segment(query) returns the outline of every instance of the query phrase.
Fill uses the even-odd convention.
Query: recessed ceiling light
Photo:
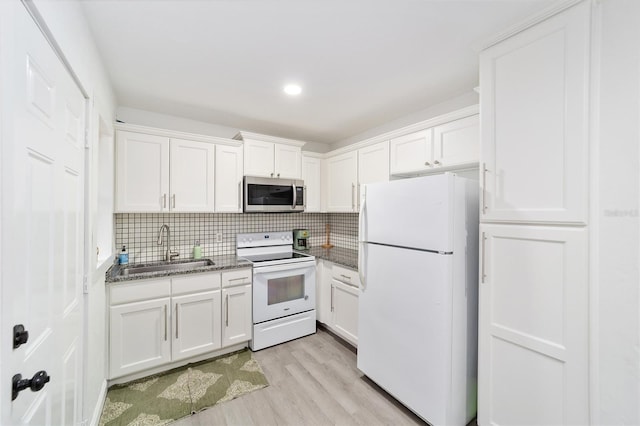
[[[295,84],[289,84],[284,87],[284,92],[289,95],[296,96],[294,95],[298,95],[302,92],[302,88],[299,85]]]

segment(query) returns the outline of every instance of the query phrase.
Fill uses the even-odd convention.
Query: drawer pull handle
[[[340,276],[344,278],[345,279],[351,280],[351,278],[352,277],[341,274]]]

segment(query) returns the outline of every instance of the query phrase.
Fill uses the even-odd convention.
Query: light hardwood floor
[[[351,347],[329,333],[319,328],[316,334],[259,351],[254,353],[270,384],[267,388],[255,391],[231,401],[220,404],[174,423],[175,426],[219,425],[426,425],[423,421],[392,398],[357,370],[355,353]]]

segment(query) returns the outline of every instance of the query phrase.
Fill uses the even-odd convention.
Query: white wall
[[[596,345],[594,364],[594,424],[619,425],[640,425],[640,337],[639,246],[640,224],[639,211],[640,173],[640,3],[636,0],[602,0],[601,4],[602,20],[601,54],[600,80],[599,129],[595,136],[595,171],[599,170],[599,181],[593,182],[598,189],[591,194],[596,197],[592,212],[594,239],[591,244],[594,279],[592,295],[596,303],[593,313],[596,327],[593,331]]]
[[[90,143],[95,144],[98,131],[96,117],[102,116],[103,121],[110,123],[114,121],[116,101],[108,76],[86,21],[79,1],[59,0],[60,1],[34,0],[35,5],[89,97],[89,124]],[[106,384],[106,329],[104,271],[96,271],[92,263],[88,269],[89,293],[85,295],[84,306],[85,329],[84,358],[83,420],[91,421],[94,414],[100,410],[103,400],[101,392]],[[86,171],[89,189],[96,178],[95,172],[90,161]],[[91,214],[88,218],[87,229],[92,230],[95,219]],[[93,259],[94,249],[88,248],[87,259]],[[92,144],[89,154],[89,158],[93,157],[94,146]],[[94,194],[90,193],[88,198],[92,204]]]
[[[117,107],[116,119],[126,123],[146,126],[178,131],[205,135],[226,138],[231,138],[237,134],[240,130],[251,131],[250,129],[240,129],[174,116],[122,106]],[[329,145],[327,144],[312,142],[308,142],[301,148],[305,151],[323,153],[329,151]]]

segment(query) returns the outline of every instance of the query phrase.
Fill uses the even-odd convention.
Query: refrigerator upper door
[[[365,189],[366,207],[361,210],[360,227],[361,241],[441,252],[453,252],[453,201],[455,175],[444,174],[424,177],[405,179],[382,183],[368,184]]]
[[[451,331],[452,315],[451,311],[453,256],[422,251],[364,243],[366,254],[364,264],[366,283],[359,294],[358,341],[357,366],[362,372],[421,417],[434,425],[448,424],[447,413],[450,388],[448,384],[451,376]]]

